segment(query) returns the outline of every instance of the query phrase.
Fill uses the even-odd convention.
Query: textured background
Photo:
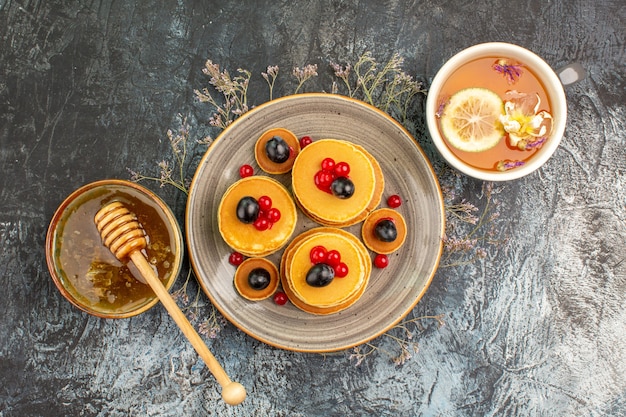
[[[578,416],[626,415],[626,220],[625,7],[623,0],[484,1],[440,0],[340,1],[54,1],[0,0],[0,280],[5,296],[0,306],[0,416],[234,415],[314,416],[318,415],[435,416],[507,415],[512,416]],[[590,71],[587,80],[567,88],[569,119],[563,144],[545,167],[524,179],[500,187],[497,233],[508,242],[490,247],[486,259],[466,266],[441,268],[427,294],[409,317],[444,314],[444,327],[425,319],[412,331],[419,350],[401,366],[392,362],[399,345],[386,335],[372,342],[378,348],[357,367],[349,351],[326,356],[282,351],[263,345],[227,323],[216,339],[205,339],[231,376],[245,385],[250,396],[240,407],[223,405],[214,380],[161,306],[130,320],[103,320],[84,314],[71,306],[54,287],[45,265],[44,242],[48,222],[59,203],[77,187],[100,178],[130,178],[126,168],[155,174],[157,162],[169,155],[165,131],[179,127],[178,114],[188,118],[195,138],[210,134],[208,106],[197,103],[192,90],[208,85],[201,69],[208,58],[234,73],[240,67],[254,73],[249,95],[252,105],[268,100],[267,88],[259,73],[276,64],[286,76],[292,67],[318,63],[319,76],[305,86],[305,91],[329,91],[333,79],[329,62],[352,63],[366,50],[384,62],[395,51],[405,59],[404,69],[414,77],[428,81],[447,58],[466,46],[485,41],[508,41],[533,49],[555,68],[576,60]],[[482,182],[461,177],[452,182],[457,198],[480,203]],[[421,112],[416,108],[412,120],[417,137],[440,173],[443,166],[429,144]],[[149,183],[171,206],[182,221],[185,201],[182,193]],[[293,79],[284,78],[274,96],[294,90]],[[198,158],[206,148],[197,144],[192,150]]]

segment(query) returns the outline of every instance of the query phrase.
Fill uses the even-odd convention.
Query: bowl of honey
[[[94,221],[95,215],[100,208],[113,201],[120,201],[135,215],[145,231],[148,244],[144,254],[167,290],[174,284],[181,269],[184,249],[182,233],[178,223],[170,208],[154,193],[138,184],[122,180],[111,179],[98,181],[85,185],[70,194],[60,205],[53,216],[48,229],[46,240],[46,258],[49,271],[55,284],[63,296],[82,311],[102,318],[124,318],[134,316],[146,311],[157,303],[158,299],[149,286],[135,278],[134,266],[119,261],[102,242]]]
[[[546,163],[557,149],[565,130],[567,107],[563,85],[558,75],[542,58],[525,48],[507,43],[491,42],[472,46],[458,53],[444,63],[433,79],[429,90],[426,107],[426,117],[429,133],[439,152],[449,164],[468,176],[489,181],[505,181],[517,179],[532,173]]]

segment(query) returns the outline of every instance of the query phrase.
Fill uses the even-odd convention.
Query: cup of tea
[[[468,176],[489,181],[504,181],[517,179],[531,173],[546,163],[558,147],[565,130],[567,114],[567,105],[563,85],[577,81],[585,75],[578,66],[564,68],[561,72],[561,77],[538,55],[522,47],[507,43],[491,42],[472,46],[456,54],[445,63],[436,74],[429,89],[426,107],[426,120],[431,137],[439,152],[449,164]]]

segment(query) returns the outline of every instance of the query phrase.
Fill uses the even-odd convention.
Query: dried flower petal
[[[523,73],[522,69],[522,65],[516,62],[509,59],[501,58],[494,62],[492,68],[497,72],[501,73],[507,80],[508,84],[514,84],[519,78]]]
[[[517,161],[503,160],[498,162],[497,167],[498,171],[505,171],[518,167],[522,166],[526,163],[523,161]]]
[[[510,146],[518,147],[521,150],[526,150],[528,145],[543,139],[542,143],[552,130],[552,116],[546,111],[537,112],[541,104],[541,100],[538,94],[533,94],[521,93],[515,90],[505,92],[505,97],[504,106],[505,114],[499,118],[505,130],[508,134]]]

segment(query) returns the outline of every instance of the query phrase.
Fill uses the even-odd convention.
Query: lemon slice
[[[440,119],[442,132],[450,144],[460,150],[470,152],[478,152],[487,150],[497,145],[504,135],[504,130],[499,118],[504,112],[504,105],[502,99],[493,91],[483,88],[466,88],[452,95]]]

